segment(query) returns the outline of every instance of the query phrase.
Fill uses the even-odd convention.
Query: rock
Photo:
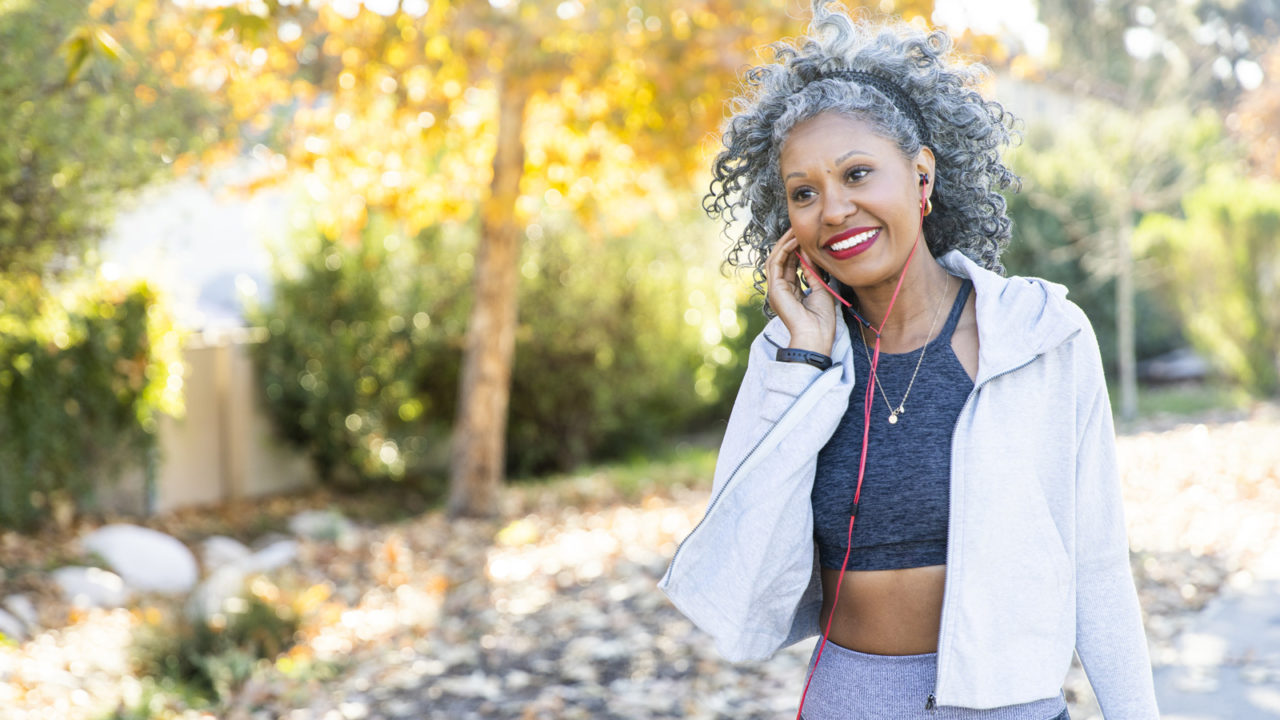
[[[298,557],[299,545],[296,540],[288,539],[282,539],[274,542],[262,548],[238,564],[249,572],[257,572],[264,573],[272,571],[291,563]]]
[[[167,594],[185,594],[195,586],[198,578],[198,569],[195,557],[188,548],[175,538],[155,530],[128,524],[107,525],[82,538],[84,548],[101,556],[129,587],[137,591]]]
[[[223,610],[224,606],[229,599],[242,596],[244,592],[245,579],[249,572],[242,562],[221,566],[198,585],[188,598],[185,608],[188,618],[199,621],[207,621]]]
[[[324,541],[330,541],[340,543],[355,532],[355,526],[340,513],[334,510],[308,510],[293,516],[289,521],[288,525],[291,532],[303,538]]]
[[[294,562],[298,557],[299,545],[296,540],[286,538],[276,540],[257,551],[226,563],[216,568],[194,589],[186,604],[186,613],[193,619],[208,620],[223,610],[226,603],[230,599],[243,596],[246,577],[256,573],[267,573]],[[226,544],[223,549],[228,550],[233,546]],[[246,553],[251,552],[241,545]]]
[[[252,555],[250,548],[233,538],[222,536],[213,536],[206,539],[201,546],[201,555],[205,574],[208,575],[226,565],[242,561]]]
[[[52,578],[72,604],[78,607],[97,607],[112,608],[124,606],[129,600],[132,594],[120,576],[100,568],[92,567],[68,566],[53,571]]]
[[[37,630],[40,626],[38,610],[30,597],[24,594],[17,594],[5,598],[2,604],[5,609],[24,623],[29,630]]]
[[[23,622],[13,615],[4,610],[0,610],[0,637],[6,638],[18,642],[22,642],[28,639],[28,634]]]

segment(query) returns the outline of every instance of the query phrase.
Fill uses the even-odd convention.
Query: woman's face
[[[848,287],[863,288],[896,281],[920,230],[922,189],[919,173],[933,174],[933,158],[930,150],[924,147],[915,158],[906,158],[896,143],[874,132],[867,123],[835,112],[826,112],[796,125],[782,145],[780,163],[790,221],[803,253]]]

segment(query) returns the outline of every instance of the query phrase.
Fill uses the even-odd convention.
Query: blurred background
[[[749,273],[724,269],[725,232],[701,210],[721,124],[745,68],[770,59],[767,43],[803,32],[810,9],[797,0],[363,0],[0,0],[0,600],[0,704],[22,717],[659,717],[774,717],[792,707],[806,655],[800,649],[763,668],[724,667],[651,586],[705,504],[715,449],[762,316]],[[1158,668],[1164,694],[1191,693],[1231,710],[1189,717],[1280,717],[1280,637],[1250,674],[1229,682],[1210,670],[1235,663],[1231,637],[1194,626],[1206,603],[1252,603],[1280,529],[1277,399],[1280,384],[1280,5],[1274,0],[883,0],[848,6],[949,30],[962,50],[992,69],[985,91],[1021,119],[1022,141],[1008,156],[1024,187],[1008,199],[1015,232],[1005,266],[1065,284],[1099,334],[1121,438],[1134,565]],[[181,547],[167,560],[115,542],[117,528],[162,532]],[[126,569],[129,556],[192,579],[173,588]],[[1097,711],[1077,666],[1068,692],[1077,718]],[[87,667],[80,647],[116,647]],[[80,568],[87,590],[62,581]]]

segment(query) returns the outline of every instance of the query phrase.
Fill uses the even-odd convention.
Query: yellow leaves
[[[434,60],[444,60],[450,55],[450,42],[447,36],[441,35],[437,35],[428,40],[424,48],[424,52],[427,58]]]
[[[387,50],[384,59],[386,63],[395,68],[400,68],[406,65],[409,61],[410,56],[408,48],[400,44],[393,44]]]
[[[153,88],[143,85],[139,85],[134,88],[134,94],[137,99],[145,105],[150,105],[156,101],[158,97],[157,93]]]
[[[540,535],[537,524],[525,517],[512,522],[499,531],[495,537],[495,541],[499,546],[514,547],[536,543],[539,539]]]

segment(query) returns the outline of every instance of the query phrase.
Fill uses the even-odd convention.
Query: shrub
[[[181,411],[179,341],[150,288],[142,284],[126,289],[105,284],[51,296],[34,276],[0,277],[0,438],[0,524],[29,529],[46,516],[54,503],[91,504],[96,483],[114,479],[126,468],[145,464],[153,448],[156,413]]]
[[[732,372],[736,356],[726,344],[742,334],[736,285],[716,282],[717,257],[697,224],[652,222],[627,237],[591,235],[568,217],[551,217],[527,229],[520,279],[520,311],[509,414],[507,464],[512,475],[567,469],[579,463],[646,449],[670,434],[715,417],[724,398],[723,372]],[[409,478],[439,490],[449,426],[455,417],[457,385],[470,298],[474,227],[438,227],[403,241],[386,220],[375,218],[357,242],[345,243],[318,234],[302,240],[295,263],[280,265],[274,298],[251,317],[271,331],[269,339],[255,350],[270,410],[284,436],[309,449],[323,477],[339,483]]]
[[[279,268],[270,304],[249,311],[250,320],[269,329],[268,340],[252,348],[270,414],[285,439],[308,450],[323,480],[341,486],[353,486],[364,480],[398,480],[407,477],[423,480],[434,441],[444,436],[440,418],[451,419],[460,329],[451,325],[452,319],[466,315],[451,291],[459,285],[449,268],[437,262],[452,240],[434,231],[405,242],[386,221],[375,218],[358,241],[347,243],[318,233],[302,240],[295,266]]]
[[[201,704],[213,705],[231,699],[239,688],[262,666],[269,663],[294,646],[301,622],[299,608],[303,603],[298,595],[286,593],[262,576],[256,576],[247,586],[248,592],[227,602],[223,612],[208,620],[194,619],[176,607],[166,611],[154,607],[145,614],[146,623],[140,627],[134,641],[134,662],[140,675],[159,681],[161,686],[180,690]]]
[[[1243,179],[1223,172],[1187,195],[1182,201],[1183,218],[1162,214],[1149,215],[1138,228],[1137,242],[1170,273],[1178,307],[1187,323],[1187,332],[1197,347],[1230,377],[1257,395],[1275,395],[1280,389],[1280,253],[1276,239],[1280,234],[1280,183]]]

